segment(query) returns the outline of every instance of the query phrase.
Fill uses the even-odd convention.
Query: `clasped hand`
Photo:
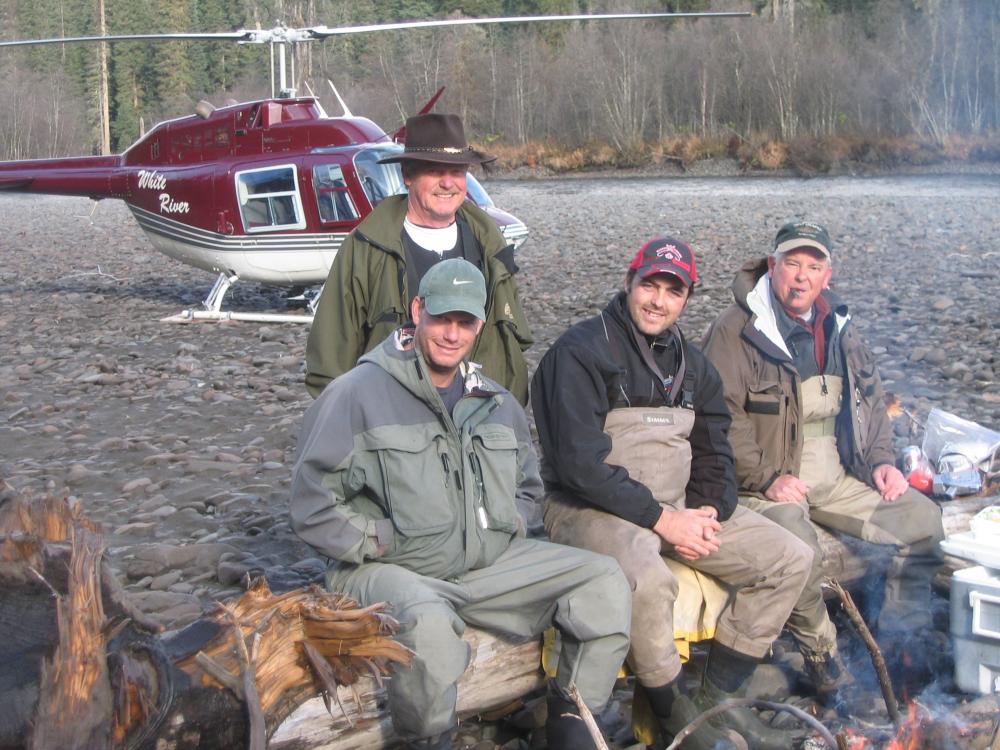
[[[676,552],[682,559],[693,561],[710,554],[720,549],[721,542],[718,536],[722,529],[721,523],[716,519],[717,511],[709,506],[694,509],[664,510],[653,529],[661,538],[673,546]]]

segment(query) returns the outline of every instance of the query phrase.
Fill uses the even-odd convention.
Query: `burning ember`
[[[907,704],[906,717],[897,727],[894,735],[890,737],[885,731],[846,729],[837,736],[839,750],[969,750],[996,746],[1000,732],[996,724],[998,703],[990,698],[983,698],[942,715],[936,715],[932,709],[917,701],[911,701]],[[981,710],[992,711],[993,715],[979,721]]]
[[[922,718],[916,701],[910,701],[907,710],[907,719],[898,728],[895,737],[885,746],[886,750],[918,750],[920,743]]]

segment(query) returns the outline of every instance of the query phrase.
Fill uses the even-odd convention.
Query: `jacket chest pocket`
[[[421,536],[440,532],[456,524],[455,510],[450,500],[450,483],[456,479],[449,475],[447,458],[442,438],[433,435],[408,433],[405,428],[399,428],[398,434],[383,436],[377,443],[368,446],[376,456],[382,480],[382,490],[387,512],[397,532],[407,536]]]
[[[784,400],[784,395],[781,390],[780,385],[777,381],[755,383],[749,386],[744,409],[748,414],[759,415],[777,416],[781,413]]]
[[[495,429],[477,432],[472,437],[472,452],[469,457],[476,486],[473,498],[479,527],[513,533],[517,527],[517,510],[515,500],[519,480],[518,447],[516,437],[510,432]]]
[[[763,380],[749,385],[744,408],[756,432],[756,441],[767,454],[782,457],[787,456],[788,440],[795,440],[789,433],[790,427],[788,423],[788,399],[778,380]]]

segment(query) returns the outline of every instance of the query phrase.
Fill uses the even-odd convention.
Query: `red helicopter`
[[[694,17],[746,17],[749,13],[714,12],[706,13],[646,13],[480,18],[416,21],[355,27],[254,30],[206,34],[159,34],[64,38],[0,43],[0,47],[94,41],[228,39],[244,43],[269,43],[278,48],[279,96],[217,108],[201,101],[193,115],[160,123],[119,155],[0,162],[0,190],[124,200],[156,249],[184,263],[219,274],[202,311],[186,310],[174,319],[236,319],[310,322],[313,316],[222,312],[223,297],[234,282],[241,280],[298,291],[324,283],[337,250],[349,232],[385,197],[406,191],[398,164],[378,164],[379,159],[402,149],[403,128],[391,137],[369,119],[353,116],[340,99],[344,116],[329,118],[315,97],[296,97],[286,86],[285,45],[341,35],[389,30],[477,24],[522,23],[542,21],[640,19]],[[469,197],[490,213],[507,239],[517,247],[527,238],[527,227],[515,217],[495,207],[482,185],[470,174],[468,181]],[[441,89],[420,112],[430,111],[441,93]]]

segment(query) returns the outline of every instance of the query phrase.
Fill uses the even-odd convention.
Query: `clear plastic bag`
[[[935,408],[929,414],[922,446],[924,452],[931,461],[937,464],[942,457],[951,454],[957,454],[966,458],[977,468],[983,471],[990,471],[992,462],[1000,449],[1000,433],[945,411]]]

